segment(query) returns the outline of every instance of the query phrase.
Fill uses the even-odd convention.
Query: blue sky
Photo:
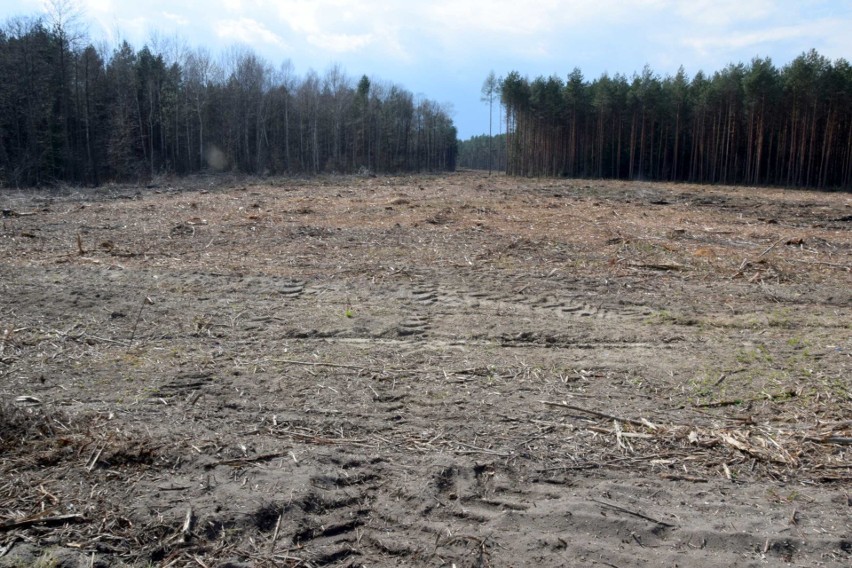
[[[647,64],[660,75],[674,74],[682,64],[690,76],[701,70],[711,73],[731,62],[747,62],[755,56],[770,57],[779,66],[812,47],[831,59],[852,57],[852,0],[534,0],[184,0],[65,0],[80,7],[90,39],[109,48],[125,38],[138,49],[158,35],[160,40],[179,38],[190,47],[205,47],[216,56],[236,44],[247,45],[276,68],[287,59],[301,77],[311,68],[321,75],[333,64],[339,64],[355,82],[363,74],[399,84],[413,92],[450,106],[461,138],[488,132],[488,109],[480,100],[481,83],[491,69],[500,77],[513,69],[531,77],[555,74],[564,77],[577,66],[590,81],[605,72],[630,76]],[[0,6],[0,19],[42,13],[44,0],[4,0]]]

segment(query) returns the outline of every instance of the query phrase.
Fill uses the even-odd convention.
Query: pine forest
[[[852,188],[852,67],[844,58],[833,62],[811,50],[778,69],[770,59],[755,58],[748,64],[731,64],[709,76],[701,72],[689,79],[682,67],[674,77],[661,78],[648,67],[631,78],[604,75],[589,83],[576,68],[564,80],[553,76],[530,80],[514,70],[498,82],[503,112],[505,172],[516,175],[636,179],[754,185],[800,186],[824,188]],[[466,166],[474,148],[461,144],[461,166]]]
[[[165,174],[190,174],[208,170],[235,171],[258,175],[371,172],[452,171],[458,166],[502,171],[517,176],[556,176],[845,189],[852,187],[852,66],[844,59],[832,61],[813,50],[778,68],[768,57],[730,65],[710,75],[700,71],[690,78],[682,67],[674,76],[661,77],[648,66],[631,77],[605,74],[589,82],[576,67],[564,80],[558,76],[527,78],[515,70],[499,80],[490,75],[483,92],[489,105],[499,108],[499,132],[459,142],[449,109],[378,78],[353,79],[338,65],[297,76],[289,59],[276,67],[247,48],[235,47],[216,58],[205,49],[181,47],[178,40],[155,42],[138,50],[125,41],[113,48],[97,47],[62,18],[18,18],[5,23],[0,36],[0,180],[0,186],[35,186],[62,183],[97,185],[111,181],[137,181]]]
[[[457,131],[445,107],[412,94],[403,87],[365,76],[354,81],[336,64],[322,74],[312,71],[297,77],[289,60],[276,68],[247,48],[234,48],[217,58],[204,49],[179,48],[178,41],[163,41],[157,50],[146,46],[137,51],[125,41],[113,49],[97,48],[63,19],[19,18],[8,21],[0,32],[0,146],[0,186],[35,186],[62,183],[97,185],[110,181],[137,181],[164,174],[189,174],[213,169],[259,174],[300,174],[369,172],[443,171],[455,169]]]

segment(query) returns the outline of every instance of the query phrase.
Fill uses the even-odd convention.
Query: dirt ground
[[[327,566],[851,566],[852,547],[852,194],[756,188],[517,178],[464,172],[443,176],[250,180],[222,177],[162,181],[151,187],[112,187],[51,193],[2,190],[0,199],[0,567],[152,566],[161,567]]]

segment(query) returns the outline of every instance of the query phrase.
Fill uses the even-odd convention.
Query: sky
[[[322,76],[332,65],[339,65],[355,84],[362,75],[403,86],[413,93],[447,106],[462,139],[489,132],[489,106],[480,99],[483,82],[491,70],[500,78],[513,70],[531,78],[554,75],[564,78],[577,67],[590,82],[604,73],[631,76],[647,65],[660,76],[674,75],[682,65],[690,77],[700,70],[711,73],[731,63],[748,63],[753,57],[770,57],[779,68],[812,47],[831,60],[852,58],[852,0],[288,0],[60,0],[78,7],[90,41],[109,49],[125,39],[136,48],[176,40],[190,48],[204,47],[215,57],[237,46],[247,46],[276,68],[289,59],[299,77],[312,69]],[[0,20],[42,14],[46,0],[2,0]],[[493,132],[499,133],[496,105]]]

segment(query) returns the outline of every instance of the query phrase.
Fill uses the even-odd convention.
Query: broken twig
[[[67,515],[47,516],[23,519],[16,521],[7,521],[0,524],[0,531],[5,531],[39,525],[52,525],[85,522],[88,520],[81,514],[69,514]]]
[[[559,407],[584,413],[599,417],[631,424],[638,426],[647,427],[649,423],[644,422],[640,420],[635,420],[616,416],[609,414],[567,404],[563,402],[555,403],[557,402],[541,401],[544,405]]]
[[[590,500],[594,502],[611,508],[643,519],[666,527],[675,527],[676,525],[671,524],[623,507],[603,501],[595,499]]]

